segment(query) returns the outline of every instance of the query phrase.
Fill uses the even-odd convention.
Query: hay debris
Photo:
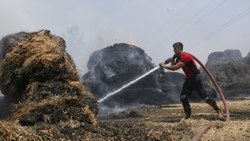
[[[32,141],[36,140],[37,141],[41,141],[43,140],[41,136],[37,135],[34,131],[26,127],[21,126],[14,123],[0,121],[0,139],[3,140],[15,141],[19,140]]]

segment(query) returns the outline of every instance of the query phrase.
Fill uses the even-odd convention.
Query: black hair
[[[174,49],[175,48],[179,48],[183,50],[183,44],[181,42],[177,42],[173,44]]]

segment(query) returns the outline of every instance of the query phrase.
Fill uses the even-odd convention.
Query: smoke
[[[137,110],[139,106],[140,107],[145,106],[143,105],[138,105],[140,104],[134,105],[127,105],[126,107],[122,106],[124,107],[117,105],[119,104],[115,104],[116,106],[111,108],[107,106],[103,105],[99,105],[98,110],[97,118],[102,119],[120,118],[124,118],[133,117],[133,118],[138,117],[142,117],[142,115],[138,114]]]
[[[82,75],[88,71],[87,66],[87,62],[90,56],[94,51],[99,49],[103,47],[104,45],[103,40],[101,37],[91,38],[90,37],[85,35],[78,25],[76,25],[66,29],[66,30],[61,36],[65,39],[67,46],[67,50],[72,57],[75,63],[80,74]]]
[[[36,25],[28,13],[23,9],[21,1],[8,1],[0,0],[0,28],[1,34],[0,32],[0,37],[1,39],[4,35],[21,31],[26,30],[28,26],[28,29],[32,29],[36,28],[35,24]]]
[[[119,107],[121,106],[117,105],[116,106],[111,108],[105,105],[99,105],[98,108],[98,112],[97,117],[100,118],[107,118],[111,116],[112,115],[117,115],[122,112],[126,111],[130,108],[126,107]]]
[[[147,58],[149,58],[148,56],[143,54],[138,54],[140,53],[132,50],[130,50],[127,56],[128,59],[132,64],[140,66],[142,73],[144,73],[148,71],[149,69],[147,65],[144,64],[147,64],[147,61],[151,62],[152,61]],[[146,58],[146,62],[145,60],[144,58]]]
[[[107,78],[108,79],[116,75],[116,73],[112,70],[113,69],[107,66],[104,66],[103,70],[104,68],[104,72]]]
[[[132,33],[129,35],[130,44],[135,45],[136,44],[136,40],[135,35],[136,34]]]

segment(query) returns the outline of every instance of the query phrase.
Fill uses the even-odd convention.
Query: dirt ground
[[[176,104],[156,106],[142,106],[118,113],[112,114],[105,118],[100,116],[98,117],[99,121],[99,126],[96,130],[96,134],[93,134],[93,131],[89,132],[89,134],[86,134],[85,139],[92,140],[151,140],[155,141],[159,140],[170,141],[188,141],[192,139],[204,126],[212,122],[213,125],[208,131],[201,139],[203,141],[250,141],[250,98],[244,98],[232,101],[228,101],[230,112],[230,120],[229,124],[222,120],[217,118],[216,114],[211,107],[204,103],[191,103],[192,109],[192,118],[187,120],[182,119],[183,115],[182,108],[181,104]],[[223,102],[218,102],[219,107],[223,107]]]
[[[201,141],[250,141],[250,97],[248,98],[244,98],[237,100],[232,100],[228,101],[231,116],[230,117],[230,123],[217,118],[217,116],[213,109],[205,103],[191,103],[193,114],[191,119],[186,120],[182,119],[183,113],[181,104],[173,104],[157,106],[135,106],[126,110],[117,108],[115,113],[108,113],[108,111],[103,111],[106,115],[104,116],[99,113],[97,117],[98,121],[96,126],[75,120],[71,119],[57,123],[41,122],[31,125],[22,126],[16,121],[0,120],[0,140],[24,140],[31,141],[35,140],[44,141],[50,140],[71,141],[191,141],[194,136],[205,126],[212,123],[214,125],[202,136]],[[224,103],[218,101],[218,105],[222,108]]]

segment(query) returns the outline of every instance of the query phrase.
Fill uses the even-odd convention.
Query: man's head
[[[183,44],[181,42],[177,42],[173,44],[174,51],[176,55],[180,55],[183,51]]]

